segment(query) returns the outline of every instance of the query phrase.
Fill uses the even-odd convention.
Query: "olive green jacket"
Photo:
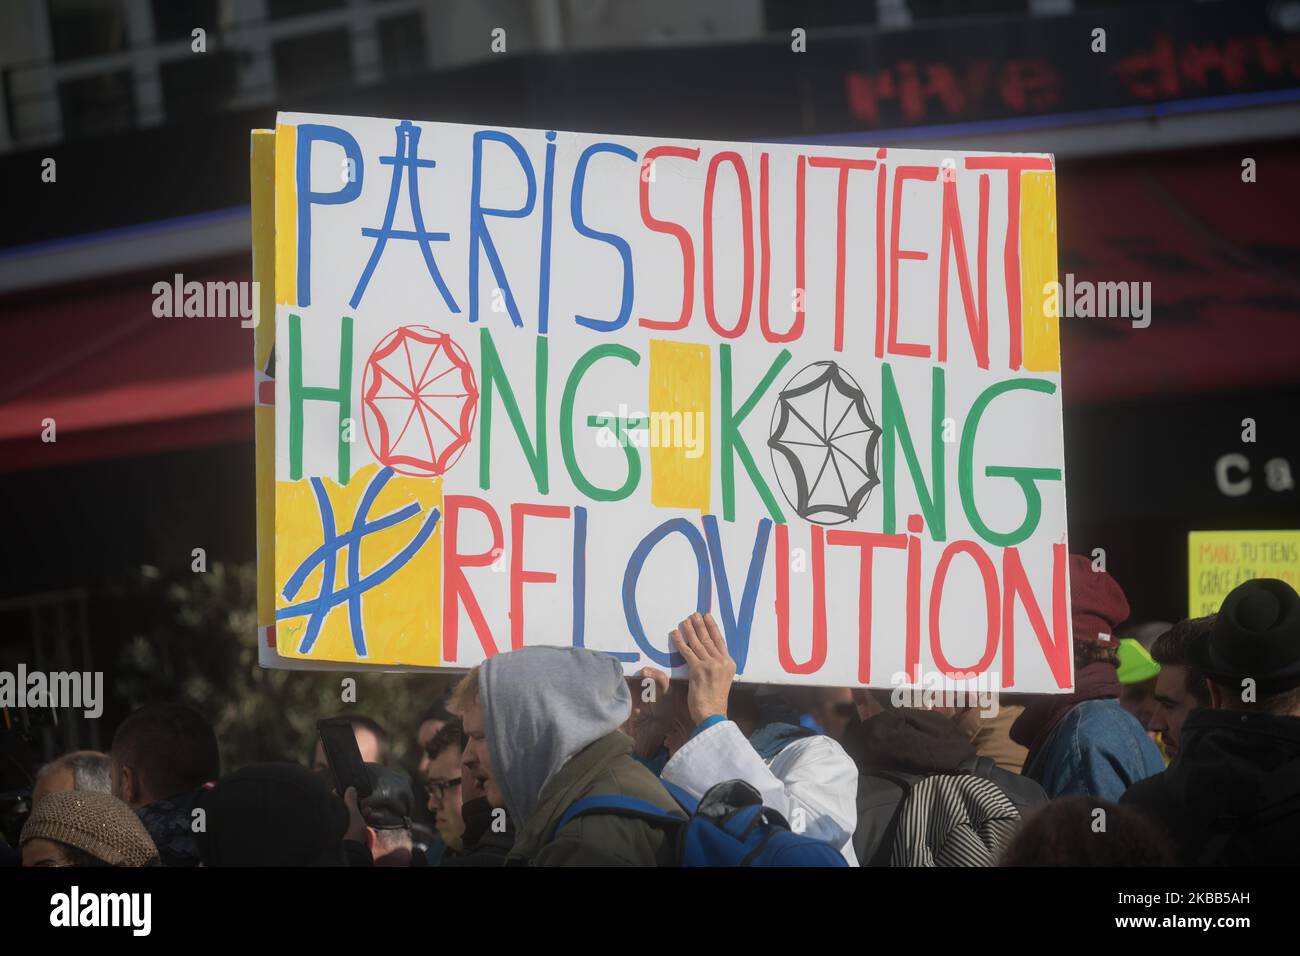
[[[513,848],[506,860],[506,865],[561,866],[657,866],[674,864],[673,834],[635,817],[603,813],[579,816],[553,835],[552,831],[566,810],[579,799],[595,795],[619,795],[638,798],[668,811],[684,814],[653,773],[632,757],[632,739],[616,730],[596,740],[567,761],[543,787],[536,809],[519,829]]]

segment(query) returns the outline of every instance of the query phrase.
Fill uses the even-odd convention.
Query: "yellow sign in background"
[[[1274,578],[1282,580],[1300,591],[1300,530],[1282,531],[1195,531],[1189,533],[1189,617],[1198,617],[1217,613],[1224,598],[1237,585],[1254,578]]]

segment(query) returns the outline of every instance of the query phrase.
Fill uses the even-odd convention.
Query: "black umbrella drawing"
[[[826,525],[850,522],[861,513],[873,488],[879,484],[878,443],[881,432],[864,393],[853,378],[833,361],[823,361],[807,366],[789,380],[777,399],[768,443],[778,483],[789,504],[804,519]]]

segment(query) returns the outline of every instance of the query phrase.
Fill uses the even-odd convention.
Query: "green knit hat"
[[[1158,675],[1161,669],[1159,663],[1155,661],[1148,650],[1136,640],[1131,638],[1124,638],[1119,641],[1117,653],[1119,661],[1117,676],[1119,683],[1126,685],[1144,682]]]
[[[138,817],[125,803],[106,793],[86,791],[61,791],[47,795],[34,805],[20,835],[20,847],[33,839],[45,839],[76,848],[111,866],[138,866],[157,865],[158,850]]]

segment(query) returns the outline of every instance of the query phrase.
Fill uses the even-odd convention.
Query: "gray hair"
[[[73,777],[73,790],[80,791],[111,793],[111,760],[107,754],[94,751],[76,751],[62,756],[48,763],[39,770],[37,776],[38,780],[64,769],[71,770]]]

